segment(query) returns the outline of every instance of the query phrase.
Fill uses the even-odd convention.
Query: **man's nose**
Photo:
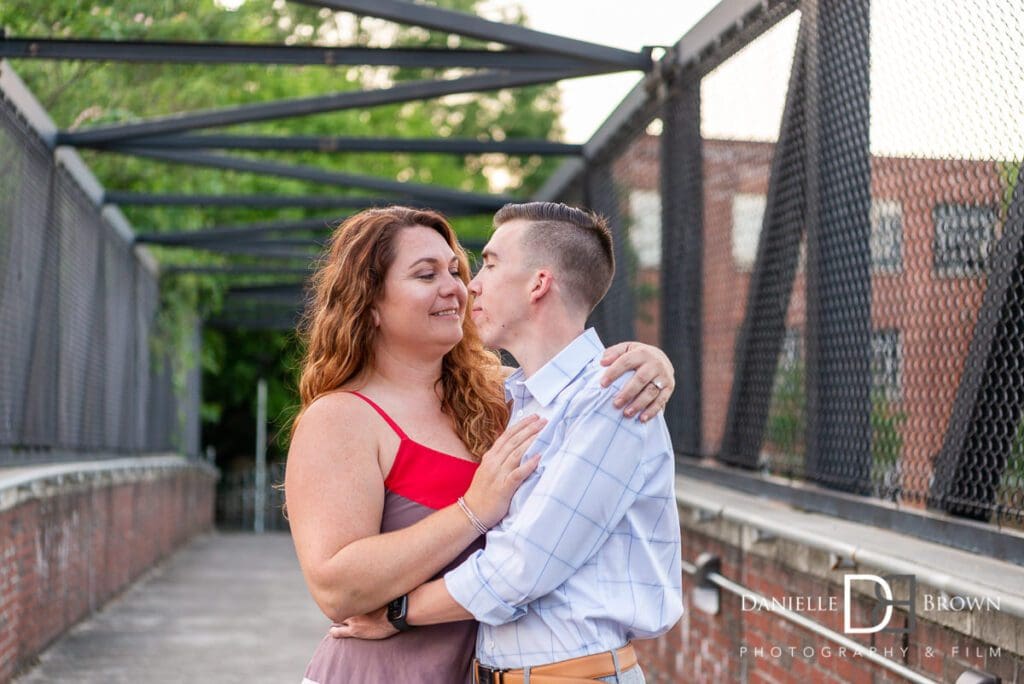
[[[480,286],[478,281],[479,275],[476,275],[470,282],[468,286],[469,293],[477,297],[480,293]]]

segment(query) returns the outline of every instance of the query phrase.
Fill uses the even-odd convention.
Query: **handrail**
[[[876,664],[915,683],[922,684],[935,684],[935,680],[926,677],[893,660],[888,659],[867,647],[800,614],[789,610],[769,600],[765,597],[735,582],[716,572],[712,572],[705,575],[706,580],[729,592],[753,601],[775,614],[839,645],[848,648]],[[690,575],[696,575],[699,567],[684,560],[682,563],[683,571]]]

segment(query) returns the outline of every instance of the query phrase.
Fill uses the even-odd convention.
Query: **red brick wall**
[[[694,608],[689,601],[694,579],[684,574],[685,612],[679,624],[669,633],[657,639],[635,643],[649,684],[752,682],[771,684],[879,684],[906,680],[861,657],[840,657],[837,644],[766,612],[743,610],[740,598],[723,590],[720,614],[711,616]],[[918,617],[915,629],[908,636],[894,634],[850,635],[858,642],[881,650],[892,649],[892,659],[940,682],[954,682],[963,671],[973,668],[1001,676],[1005,684],[1024,681],[1024,658],[1003,649],[996,654],[989,654],[989,645]],[[779,561],[757,556],[683,525],[683,557],[692,563],[705,550],[722,558],[722,574],[769,598],[790,596],[835,597],[841,607],[843,586],[797,571]],[[842,611],[807,613],[812,619],[837,632],[842,632]],[[855,624],[870,624],[870,603],[859,599],[855,605]],[[898,612],[892,624],[906,617]]]
[[[212,527],[214,499],[214,479],[211,473],[194,467],[163,471],[135,481],[111,481],[110,477],[94,484],[78,482],[55,485],[0,512],[0,681],[6,681],[62,632],[98,608],[138,576],[194,534]]]
[[[1000,204],[1005,190],[998,163],[981,161],[872,157],[871,195],[876,200],[898,201],[902,206],[902,268],[896,273],[873,272],[871,314],[873,328],[899,329],[902,337],[902,396],[896,408],[907,417],[901,428],[903,471],[908,494],[926,491],[932,460],[941,446],[984,292],[985,278],[940,276],[933,267],[934,207],[941,203]],[[738,268],[732,254],[732,201],[736,194],[766,195],[774,143],[705,139],[703,148],[704,216],[703,269],[702,447],[705,454],[716,454],[721,445],[732,382],[736,338],[744,317],[751,274]],[[659,138],[641,135],[616,162],[614,171],[621,196],[627,199],[630,191],[659,189]],[[638,305],[637,336],[642,341],[658,344],[659,308],[656,298]],[[802,331],[805,320],[805,278],[802,269],[795,278],[786,325]],[[652,269],[638,275],[640,284],[658,286],[658,271]],[[906,498],[920,506],[921,499]]]

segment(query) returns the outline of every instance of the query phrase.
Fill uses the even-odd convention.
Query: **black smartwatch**
[[[408,607],[408,595],[402,595],[389,603],[387,607],[387,620],[400,632],[405,632],[413,627],[406,622]]]

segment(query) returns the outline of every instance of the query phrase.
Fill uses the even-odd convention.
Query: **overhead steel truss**
[[[579,156],[584,147],[543,140],[413,139],[219,134],[205,129],[419,100],[470,92],[481,92],[555,82],[564,79],[621,71],[651,71],[651,48],[632,52],[488,20],[468,14],[396,0],[300,0],[305,4],[374,17],[500,44],[502,49],[380,48],[88,39],[0,35],[0,57],[19,59],[119,61],[137,63],[219,63],[400,66],[443,70],[472,68],[472,73],[407,82],[375,90],[351,91],[165,115],[137,121],[58,131],[55,143],[130,155],[160,161],[304,180],[379,193],[383,196],[343,195],[282,196],[154,194],[107,191],[104,202],[138,206],[240,206],[265,209],[281,207],[351,209],[394,203],[435,208],[453,216],[490,213],[515,198],[329,170],[321,167],[226,154],[226,150],[323,152],[367,152]],[[320,244],[313,238],[287,242],[254,237],[298,232],[316,221],[323,228],[324,218],[301,222],[271,222],[197,230],[186,227],[172,235],[139,234],[137,242],[198,248],[225,253],[290,258],[310,256],[300,248]],[[185,270],[171,267],[170,274]],[[196,267],[200,273],[212,267]]]

